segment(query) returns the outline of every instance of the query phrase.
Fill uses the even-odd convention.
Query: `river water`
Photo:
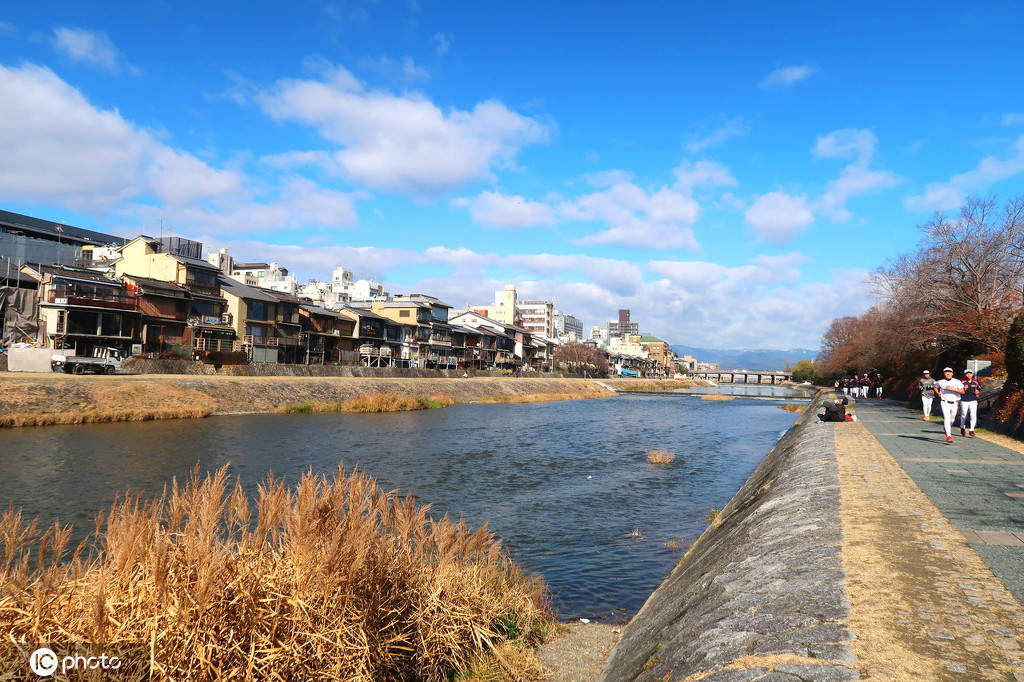
[[[709,508],[722,508],[795,418],[778,407],[782,402],[764,399],[780,390],[757,386],[757,394],[726,401],[706,401],[695,395],[625,395],[609,399],[514,405],[462,405],[440,410],[378,415],[273,415],[223,416],[204,419],[0,430],[0,505],[11,503],[44,523],[73,522],[84,534],[97,510],[106,508],[125,488],[155,494],[174,476],[185,478],[198,460],[206,471],[227,463],[250,489],[270,471],[293,482],[307,468],[332,474],[340,460],[366,470],[385,488],[410,492],[437,512],[464,516],[472,528],[487,522],[522,567],[545,576],[562,617],[589,616],[611,621],[629,618],[678,561],[685,547],[706,527]],[[667,449],[677,456],[671,465],[652,468],[645,459],[648,449]],[[629,536],[637,528],[642,538]]]

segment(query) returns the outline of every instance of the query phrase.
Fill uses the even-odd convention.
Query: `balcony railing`
[[[241,351],[245,349],[243,343],[233,339],[206,338],[201,337],[193,339],[193,348],[197,351],[232,352]]]
[[[359,355],[366,357],[392,357],[392,348],[385,346],[377,347],[367,344],[359,346]]]
[[[122,294],[68,290],[56,290],[50,291],[46,302],[61,305],[100,307],[130,310],[134,310],[136,306],[136,297]]]
[[[279,346],[279,341],[276,337],[271,337],[248,335],[243,336],[243,344],[250,346],[260,346],[275,347]]]
[[[220,290],[219,285],[211,285],[199,283],[197,282],[187,281],[185,287],[191,291],[212,296],[220,296]]]

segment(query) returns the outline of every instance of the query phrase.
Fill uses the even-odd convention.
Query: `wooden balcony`
[[[47,302],[57,305],[109,308],[127,310],[136,310],[136,297],[117,293],[107,293],[61,290],[49,291]]]

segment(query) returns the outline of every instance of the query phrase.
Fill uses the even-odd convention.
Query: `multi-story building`
[[[20,269],[20,273],[38,282],[39,320],[39,341],[46,347],[57,349],[73,349],[75,355],[92,355],[95,348],[116,347],[124,357],[131,354],[131,347],[139,332],[139,317],[135,296],[129,294],[122,283],[87,269],[55,265],[25,265]]]
[[[572,315],[555,310],[553,318],[554,333],[554,337],[560,341],[565,342],[573,342],[583,340],[583,325],[581,321]]]
[[[82,265],[83,247],[98,248],[123,245],[127,240],[116,236],[7,211],[0,210],[0,256],[10,261],[15,270],[28,263],[39,265]]]
[[[643,348],[647,351],[650,358],[664,367],[668,370],[674,367],[675,363],[675,356],[668,343],[654,336],[645,334],[639,336],[639,342]]]
[[[533,365],[536,352],[530,332],[524,328],[489,318],[472,311],[467,311],[453,318],[451,322],[458,326],[476,329],[485,329],[496,335],[496,350],[494,363],[496,367],[507,368],[518,368],[524,365]]]
[[[520,301],[517,305],[520,325],[531,332],[550,338],[555,337],[554,312],[554,303],[550,301]]]
[[[603,348],[607,347],[611,339],[611,335],[608,326],[593,326],[591,329],[590,340],[596,343],[599,348]]]
[[[188,289],[178,284],[140,276],[123,275],[122,279],[128,292],[136,297],[137,308],[141,316],[141,331],[142,353],[173,353],[187,357],[191,356],[192,348],[184,343],[185,332],[191,305],[191,295]]]
[[[433,367],[454,368],[457,364],[458,360],[452,352],[452,327],[449,320],[451,306],[435,297],[422,294],[412,294],[410,295],[396,295],[392,297],[391,302],[400,304],[410,302],[428,306],[430,313],[430,333],[428,345],[426,349],[421,348],[421,367]]]
[[[190,292],[190,308],[182,343],[197,349],[202,346],[208,351],[213,346],[232,346],[235,330],[229,318],[224,317],[228,303],[221,294],[220,271],[218,267],[201,259],[202,243],[177,237],[158,239],[140,235],[120,248],[120,257],[112,262],[117,276],[129,275],[176,283]]]
[[[630,321],[630,309],[620,309],[618,312],[618,319],[609,322],[608,328],[610,336],[614,337],[618,336],[635,335],[639,334],[639,328],[638,323]]]
[[[506,324],[517,324],[519,319],[518,314],[518,299],[515,285],[505,285],[503,289],[495,292],[494,303],[490,305],[467,305],[461,312],[473,312],[481,316]]]

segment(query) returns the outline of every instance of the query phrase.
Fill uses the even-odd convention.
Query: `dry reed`
[[[717,394],[701,394],[701,400],[710,401],[724,401],[733,400],[734,396],[729,395]]]
[[[660,382],[645,382],[627,383],[625,382],[616,384],[615,389],[623,391],[650,392],[670,392],[685,387],[682,382],[666,381]]]
[[[671,463],[675,460],[675,455],[663,449],[654,449],[647,452],[647,462],[653,466],[660,465],[666,465]]]
[[[447,395],[421,396],[408,396],[397,393],[374,393],[367,395],[338,401],[294,403],[281,406],[277,411],[292,414],[348,412],[352,413],[383,413],[445,408],[457,403],[455,399]]]
[[[777,406],[782,410],[793,413],[801,412],[805,409],[804,405],[787,403]]]
[[[528,403],[562,401],[588,399],[598,397],[610,397],[614,394],[603,392],[599,395],[574,393],[529,393],[487,396],[472,402],[488,404],[493,403],[507,404],[510,403]]]
[[[96,531],[73,552],[67,551],[71,528],[55,525],[42,532],[12,509],[0,517],[0,629],[9,645],[0,649],[0,670],[25,669],[28,654],[43,642],[60,653],[82,642],[122,642],[135,647],[135,656],[126,661],[118,679],[259,680],[446,680],[509,640],[536,642],[553,623],[545,589],[539,579],[521,574],[486,527],[471,533],[463,521],[429,518],[428,508],[380,488],[368,475],[340,469],[331,477],[306,473],[293,489],[268,476],[252,501],[237,481],[231,486],[225,469],[202,478],[196,473],[182,486],[176,481],[152,502],[130,495],[116,501],[107,515],[96,519]]]
[[[185,418],[202,418],[210,415],[213,410],[207,407],[183,406],[166,408],[93,409],[63,412],[22,412],[0,415],[0,427],[17,427],[122,422],[146,421]]]

